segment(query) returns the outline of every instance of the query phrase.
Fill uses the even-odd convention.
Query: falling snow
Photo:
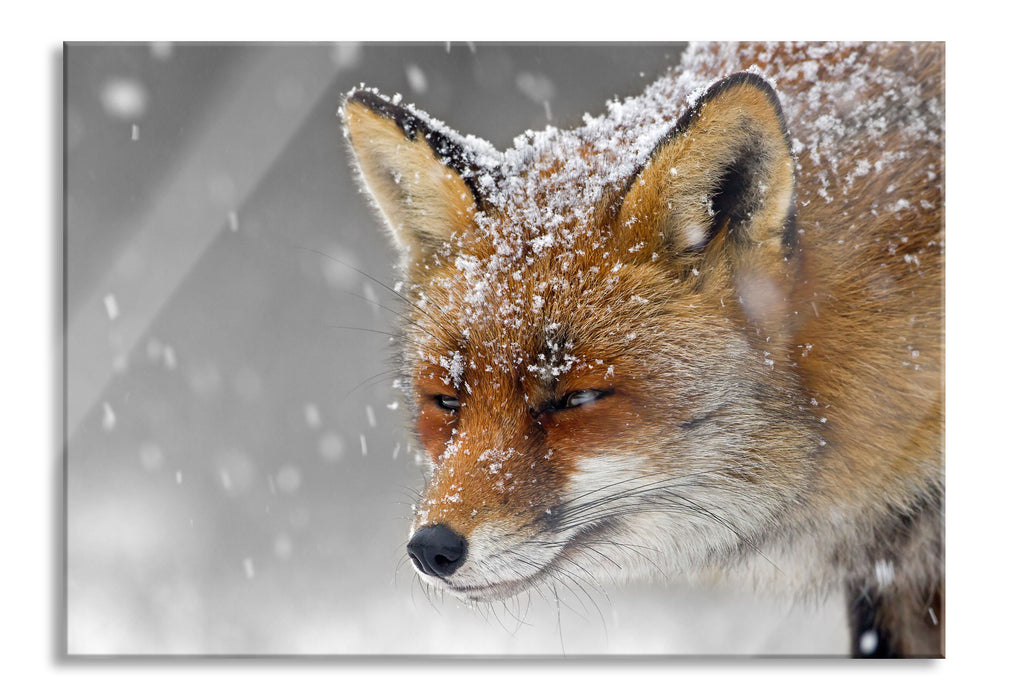
[[[165,462],[165,458],[163,450],[158,444],[146,442],[140,446],[140,461],[143,469],[149,472],[159,471],[163,466]]]
[[[123,120],[132,121],[141,117],[146,113],[148,97],[146,88],[136,79],[123,77],[116,77],[108,80],[102,88],[100,96],[101,104],[109,115]]]
[[[310,428],[315,429],[319,428],[321,424],[321,415],[318,406],[312,402],[304,406],[304,414],[306,423]]]
[[[415,64],[408,64],[405,68],[407,79],[412,92],[418,94],[424,94],[427,90],[428,84],[426,76],[422,69]]]
[[[116,320],[120,314],[118,302],[114,294],[107,294],[103,299],[103,301],[108,318],[112,321]]]
[[[878,646],[878,634],[873,630],[869,630],[862,633],[858,641],[860,651],[863,656],[870,656],[875,652]]]
[[[324,461],[332,463],[340,461],[345,452],[345,446],[344,439],[338,434],[334,432],[325,432],[320,437],[318,441],[318,451],[320,456]]]
[[[102,406],[102,427],[106,432],[110,432],[116,427],[117,418],[112,408],[108,402],[104,402]]]

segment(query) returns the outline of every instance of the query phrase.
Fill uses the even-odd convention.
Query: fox
[[[690,44],[670,71],[636,96],[608,102],[605,112],[576,126],[525,132],[505,151],[363,84],[345,95],[340,110],[351,162],[396,251],[403,312],[394,350],[411,431],[427,472],[408,535],[406,550],[422,582],[469,602],[494,601],[564,582],[673,576],[700,583],[727,578],[801,597],[844,595],[853,657],[944,657],[944,45],[940,43],[739,43]]]

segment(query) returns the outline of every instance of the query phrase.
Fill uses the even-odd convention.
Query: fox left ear
[[[751,73],[737,73],[712,85],[657,146],[632,181],[620,208],[618,223],[640,241],[659,233],[672,253],[700,252],[717,237],[725,237],[724,246],[739,253],[759,246],[762,255],[781,257],[792,243],[791,221],[794,183],[794,166],[787,129],[776,93],[766,81]]]
[[[420,260],[469,225],[479,203],[474,157],[454,136],[436,128],[421,115],[395,102],[387,100],[368,90],[360,89],[348,94],[342,109],[346,135],[356,159],[362,180],[383,215],[396,242],[408,262]]]

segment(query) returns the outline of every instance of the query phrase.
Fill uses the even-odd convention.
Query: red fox
[[[406,546],[421,579],[469,601],[496,600],[561,579],[646,576],[656,569],[685,577],[730,574],[804,595],[843,590],[848,598],[853,656],[944,656],[944,46],[933,44],[718,44],[689,46],[677,70],[576,128],[525,133],[507,152],[453,130],[421,111],[362,87],[347,95],[341,113],[360,178],[387,224],[401,256],[405,310],[398,351],[415,434],[430,473]]]

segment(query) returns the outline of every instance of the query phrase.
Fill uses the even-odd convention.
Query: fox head
[[[802,491],[803,472],[780,466],[809,463],[818,443],[816,420],[795,407],[806,404],[789,364],[793,283],[799,261],[793,216],[794,164],[786,125],[773,87],[753,73],[737,73],[706,88],[678,115],[649,98],[611,106],[610,113],[575,130],[526,134],[503,154],[479,139],[461,136],[422,112],[363,88],[348,94],[341,112],[361,181],[386,222],[400,255],[405,306],[399,348],[414,431],[430,471],[416,512],[407,549],[423,579],[469,600],[494,600],[540,584],[655,570],[687,572],[753,551]]]

